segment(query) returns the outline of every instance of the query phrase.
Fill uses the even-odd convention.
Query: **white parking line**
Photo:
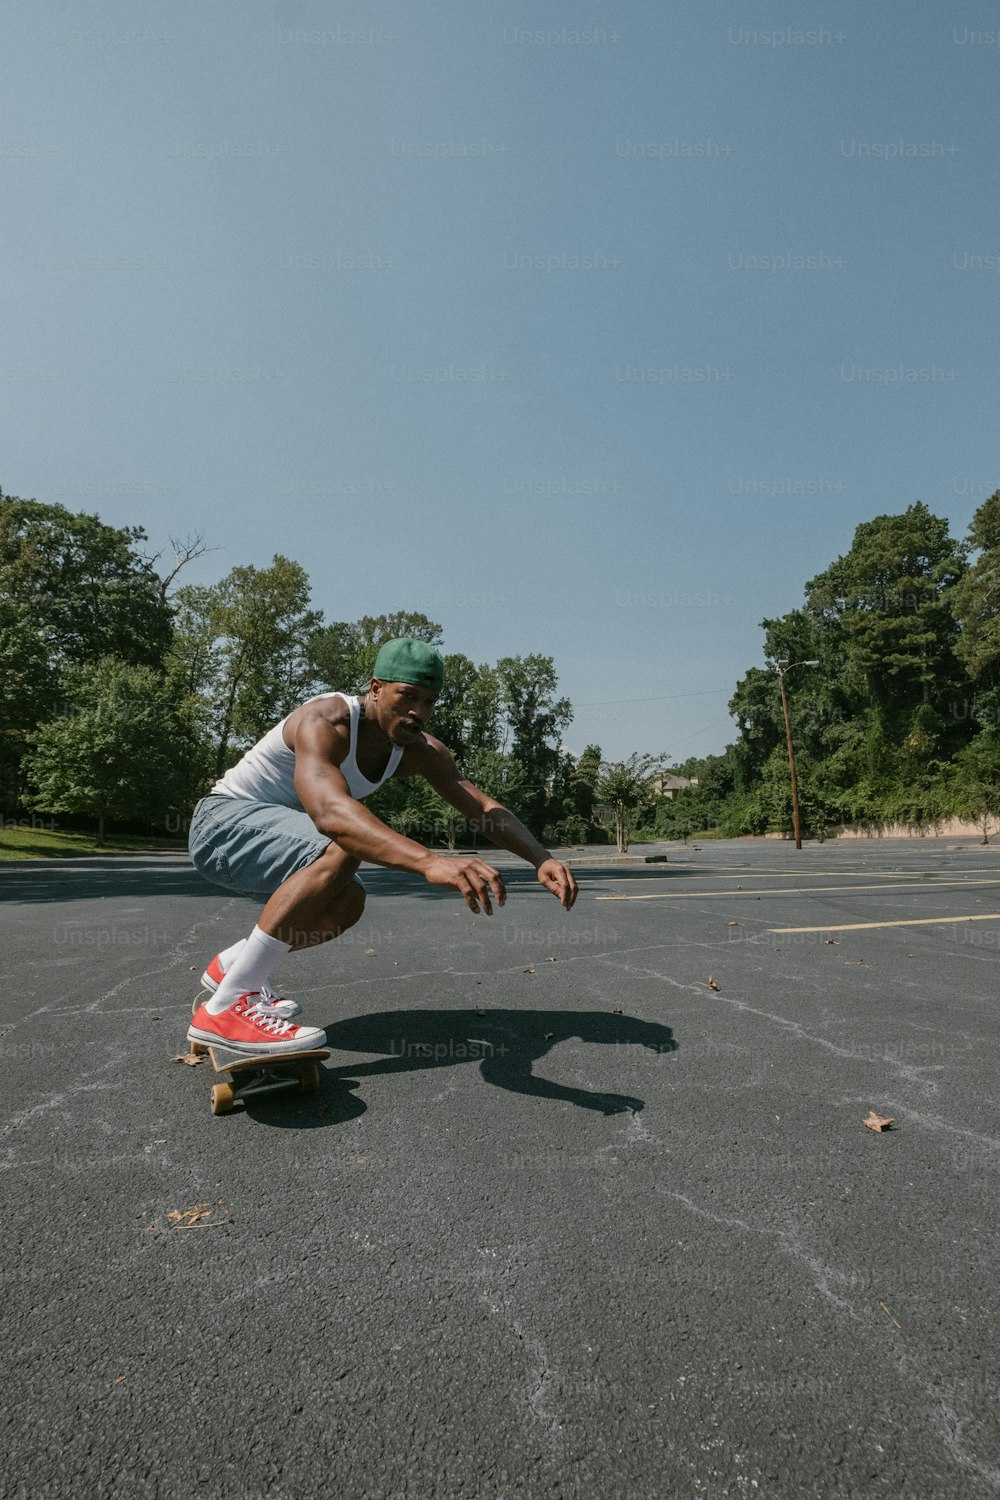
[[[1000,878],[991,878],[986,880],[927,881],[915,886],[912,881],[895,886],[878,885],[872,886],[843,885],[822,887],[799,886],[787,888],[775,888],[756,892],[735,890],[649,893],[645,895],[631,895],[619,894],[595,896],[594,900],[617,901],[641,901],[671,899],[715,899],[722,897],[735,899],[758,898],[765,895],[832,893],[850,894],[871,891],[885,891],[894,889],[927,891],[954,888],[977,888],[988,885],[1000,884]]]

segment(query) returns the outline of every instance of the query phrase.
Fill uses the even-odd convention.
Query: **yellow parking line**
[[[928,918],[922,919],[909,919],[875,922],[799,927],[770,928],[771,933],[801,933],[844,930],[851,930],[918,925],[924,925],[992,920],[1000,920],[1000,913],[979,915]]]
[[[842,885],[825,887],[808,887],[774,888],[757,892],[730,890],[711,892],[705,891],[652,893],[647,895],[597,895],[594,900],[615,901],[644,901],[662,899],[712,899],[722,897],[736,899],[777,894],[807,894],[832,892],[843,894],[861,893],[866,891],[909,890],[917,889],[922,891],[955,888],[977,887],[1000,883],[1000,878],[987,880],[929,881],[915,887],[912,882],[896,886],[877,885],[873,886]]]

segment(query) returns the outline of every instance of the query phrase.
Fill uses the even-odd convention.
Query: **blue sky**
[[[215,549],[185,576],[203,582],[280,552],[303,563],[327,619],[418,608],[444,624],[446,648],[482,662],[529,651],[550,655],[577,713],[566,743],[685,756],[719,751],[733,734],[725,705],[739,675],[762,660],[759,621],[797,606],[805,582],[847,549],[857,523],[923,499],[962,536],[975,507],[1000,484],[996,363],[1000,246],[997,211],[999,20],[987,3],[670,3],[473,0],[329,5],[320,0],[233,0],[70,4],[40,0],[8,12],[0,146],[5,274],[0,285],[3,490],[146,527],[154,547],[199,529]]]

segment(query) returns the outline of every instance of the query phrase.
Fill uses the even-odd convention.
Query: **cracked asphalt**
[[[360,1495],[386,1500],[533,1497],[775,1497],[883,1496],[898,1500],[980,1500],[1000,1494],[997,1269],[999,849],[951,839],[792,846],[765,841],[671,845],[666,866],[577,864],[580,899],[567,915],[513,856],[489,854],[509,878],[508,905],[491,920],[414,878],[365,867],[369,904],[359,926],[335,944],[291,957],[275,978],[334,1047],[318,1095],[256,1101],[221,1119],[209,1114],[210,1069],[175,1063],[205,961],[252,926],[258,907],[203,883],[179,855],[0,866],[8,968],[0,1036],[3,1300],[4,1497]],[[884,1134],[863,1127],[870,1109],[895,1120]]]

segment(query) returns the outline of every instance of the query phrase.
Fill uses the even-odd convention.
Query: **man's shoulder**
[[[343,734],[349,734],[351,711],[348,695],[338,692],[333,692],[305,701],[288,716],[285,724],[284,737],[290,748],[294,749],[299,730],[304,727],[327,724],[335,731],[338,738]]]
[[[445,744],[425,730],[418,741],[406,747],[399,763],[396,774],[403,776],[427,776],[453,765],[454,759],[452,753]]]

